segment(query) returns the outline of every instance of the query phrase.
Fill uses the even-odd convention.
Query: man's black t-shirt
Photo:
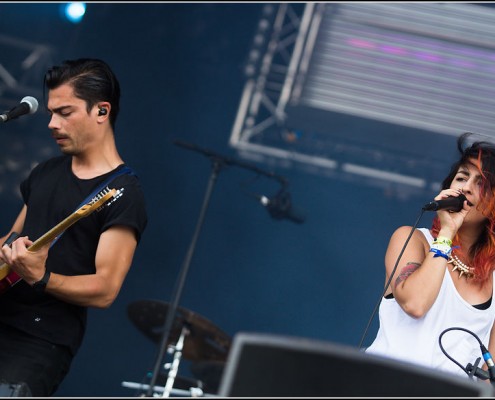
[[[95,273],[95,256],[100,234],[113,225],[125,225],[134,229],[138,243],[147,223],[144,196],[138,179],[135,175],[123,174],[114,179],[107,187],[122,190],[122,194],[113,201],[111,200],[99,210],[79,220],[65,231],[50,249],[46,265],[49,271],[65,275],[82,275]],[[85,198],[96,189],[116,171],[125,166],[123,165],[108,173],[93,179],[79,179],[71,171],[71,157],[66,155],[53,158],[38,165],[33,169],[27,179],[21,183],[21,192],[27,208],[27,213],[22,236],[27,235],[33,242],[74,212]],[[0,321],[35,336],[53,343],[68,346],[73,354],[77,352],[85,332],[87,313],[86,308],[63,302],[48,294],[36,294],[30,285],[21,280],[0,296]]]

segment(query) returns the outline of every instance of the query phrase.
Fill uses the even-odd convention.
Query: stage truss
[[[495,14],[494,9],[473,4],[435,3],[283,3],[265,4],[245,67],[246,81],[229,141],[241,157],[274,166],[299,167],[320,174],[383,187],[391,194],[406,198],[414,194],[423,196],[437,190],[451,163],[456,158],[455,139],[465,131],[476,132],[483,140],[494,140],[495,109]]]
[[[37,114],[43,111],[43,77],[45,72],[53,63],[55,49],[49,45],[33,42],[0,33],[0,50],[5,56],[0,58],[0,111],[5,112],[18,105],[25,96],[35,97],[39,103]],[[1,125],[2,149],[0,156],[0,194],[3,202],[16,201],[20,198],[19,183],[39,160],[53,155],[55,149],[46,142],[46,135],[40,135],[35,120],[36,116],[26,116]],[[48,133],[46,123],[39,128]]]

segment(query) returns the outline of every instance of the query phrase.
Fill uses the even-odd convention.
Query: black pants
[[[68,372],[73,356],[67,347],[55,345],[43,340],[36,338],[14,329],[0,324],[0,384],[4,383],[13,384],[26,384],[31,392],[29,396],[38,397],[47,397],[53,395]]]

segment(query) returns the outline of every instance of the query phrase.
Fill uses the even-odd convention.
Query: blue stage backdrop
[[[203,154],[173,144],[178,139],[235,159],[238,155],[228,144],[245,81],[244,69],[263,3],[88,3],[83,21],[76,25],[61,19],[58,3],[0,4],[0,34],[36,43],[50,45],[53,49],[48,64],[71,58],[88,57],[102,58],[112,66],[120,79],[122,90],[121,114],[116,124],[116,139],[124,160],[138,172],[146,194],[149,222],[126,281],[116,302],[107,310],[90,310],[87,335],[68,375],[56,394],[61,397],[110,397],[135,396],[138,391],[123,386],[123,382],[147,382],[155,363],[159,347],[133,324],[126,311],[129,304],[143,300],[169,302],[193,236],[212,171],[212,160]],[[389,237],[398,225],[414,225],[423,204],[431,200],[430,195],[400,199],[379,187],[311,173],[301,169],[258,163],[258,167],[287,177],[294,206],[306,217],[302,224],[272,218],[254,194],[273,195],[278,189],[278,183],[236,166],[226,165],[218,174],[180,299],[179,305],[205,318],[232,338],[239,332],[260,332],[304,337],[357,346],[383,289],[384,277],[383,259]],[[37,114],[2,125],[0,157],[2,180],[0,228],[5,232],[22,206],[16,187],[35,162],[59,152],[47,129],[48,117],[41,106]],[[179,377],[192,377],[191,360],[184,359],[179,368]],[[364,343],[369,344],[377,331],[376,317]],[[41,91],[43,71],[35,71],[33,82]],[[432,214],[423,215],[420,225],[430,226]],[[368,127],[355,123],[352,128],[362,135]],[[4,53],[0,58],[1,64],[11,56]]]

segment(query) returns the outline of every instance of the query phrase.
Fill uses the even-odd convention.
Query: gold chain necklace
[[[449,264],[449,263],[453,265],[452,271],[454,271],[458,270],[459,274],[459,278],[464,275],[467,279],[475,276],[475,268],[468,266],[461,261],[460,260],[456,255],[450,255],[447,263]]]

